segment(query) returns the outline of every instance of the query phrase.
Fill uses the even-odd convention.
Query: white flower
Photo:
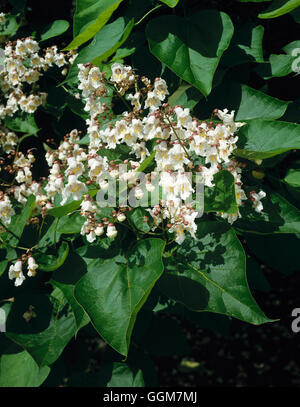
[[[107,228],[107,232],[106,233],[107,237],[111,238],[115,238],[117,235],[117,231],[113,223],[110,223]]]
[[[184,148],[178,143],[173,146],[169,151],[169,162],[174,170],[180,170],[184,169],[184,165],[189,163],[190,161],[186,156],[186,154]]]
[[[141,188],[140,187],[136,187],[134,193],[135,198],[139,200],[143,198],[144,194]]]
[[[111,81],[119,83],[120,82],[124,80],[126,76],[123,65],[119,63],[116,63],[111,66],[112,73],[111,80]]]
[[[86,235],[87,240],[89,243],[93,243],[96,239],[96,234],[94,230],[92,230],[87,234]]]
[[[167,85],[164,79],[160,78],[156,78],[155,82],[154,83],[154,91],[155,95],[159,98],[160,101],[163,101],[166,97],[169,94]]]
[[[84,172],[84,167],[82,163],[77,161],[75,157],[71,157],[67,159],[68,166],[67,169],[65,173],[67,175],[72,174],[77,176],[77,177],[83,174]]]
[[[176,243],[180,244],[181,245],[185,239],[184,227],[183,224],[175,224],[169,230],[171,233],[175,233],[176,235],[175,239]]]
[[[135,110],[139,110],[141,109],[140,96],[141,96],[140,92],[138,92],[134,94],[130,94],[129,93],[128,98],[130,101]]]
[[[9,199],[5,194],[4,199],[0,200],[0,218],[2,222],[6,225],[9,225],[11,221],[11,215],[12,217],[15,213],[15,212]]]
[[[191,194],[195,190],[192,188],[191,181],[191,177],[187,177],[187,175],[183,172],[179,172],[179,173],[176,178],[176,190],[177,194],[182,200],[186,200]]]
[[[146,182],[146,190],[151,193],[152,192],[155,190],[155,186],[150,182]]]
[[[27,275],[30,277],[32,277],[36,275],[36,270],[38,267],[38,266],[35,261],[35,259],[31,256],[29,256],[28,259],[28,270]]]
[[[96,206],[92,201],[93,200],[88,199],[84,199],[81,204],[81,212],[86,213],[84,212],[89,212],[95,214],[93,213],[97,213],[98,210]]]
[[[97,235],[98,237],[102,235],[104,233],[104,229],[103,224],[98,224],[95,230],[96,237]]]
[[[100,179],[99,182],[99,187],[104,191],[106,191],[109,187],[109,183],[106,181],[102,179]]]
[[[98,67],[92,67],[89,72],[89,74],[88,78],[89,82],[94,89],[98,89],[98,88],[103,86],[102,82],[103,80],[103,73],[101,73]]]
[[[83,194],[88,191],[88,189],[86,185],[77,179],[76,175],[70,175],[68,178],[68,182],[64,189],[62,192],[63,201],[62,199],[61,204],[62,206],[66,202],[70,195],[72,195],[73,199],[76,200],[80,200]]]
[[[17,262],[13,265],[11,265],[9,269],[9,273],[8,275],[10,280],[15,279],[15,286],[20,286],[23,282],[25,279],[25,277],[22,271],[22,262],[21,260],[17,260]]]
[[[174,109],[177,116],[178,123],[182,126],[186,128],[188,128],[189,125],[192,121],[192,117],[190,116],[190,112],[188,108],[182,109],[182,108],[177,106]]]
[[[261,198],[262,199],[266,197],[266,193],[263,191],[258,192],[260,193],[256,193],[252,191],[253,192],[250,192],[252,203],[253,201],[253,207],[255,210],[255,211],[259,213],[263,211],[263,206],[261,202]]]
[[[145,108],[150,108],[150,110],[151,112],[158,109],[161,105],[161,101],[157,95],[153,92],[148,92],[147,98],[145,102]]]
[[[160,179],[159,184],[162,188],[163,194],[163,199],[167,200],[171,200],[176,198],[176,179],[175,175],[165,171],[162,171],[160,175]]]
[[[117,219],[120,223],[121,222],[125,221],[126,217],[124,213],[121,212],[117,214]]]
[[[118,83],[126,81],[126,82],[131,83],[134,81],[134,75],[130,66],[126,66],[119,63],[115,63],[111,65],[112,72],[111,81]]]

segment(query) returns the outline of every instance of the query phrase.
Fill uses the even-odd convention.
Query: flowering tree
[[[266,93],[268,79],[289,75],[296,81],[297,41],[285,45],[283,54],[264,55],[262,47],[264,28],[257,19],[273,19],[289,13],[298,23],[297,2],[286,1],[280,8],[251,5],[252,20],[245,25],[238,21],[233,5],[232,14],[190,1],[145,2],[137,9],[137,1],[77,0],[73,23],[73,37],[69,43],[69,23],[64,20],[52,21],[49,27],[33,32],[24,21],[27,11],[25,1],[9,13],[0,13],[2,52],[0,79],[1,96],[0,105],[1,190],[0,201],[0,307],[5,316],[5,333],[0,338],[4,350],[0,360],[0,382],[2,386],[40,386],[63,357],[64,348],[80,332],[91,332],[101,336],[113,354],[96,375],[98,385],[120,384],[126,379],[134,386],[151,385],[145,354],[153,349],[149,343],[161,340],[154,327],[163,314],[186,315],[195,322],[203,312],[218,314],[227,319],[234,318],[256,325],[272,322],[257,305],[249,289],[246,272],[253,274],[259,260],[268,261],[256,247],[264,236],[286,234],[292,240],[300,231],[299,200],[300,174],[296,159],[300,141],[298,102],[284,102]],[[251,87],[250,72],[260,78],[264,91]],[[14,384],[13,369],[21,371],[22,381]],[[183,345],[179,339],[177,351],[181,355]],[[110,379],[105,381],[106,369],[110,369]],[[53,37],[57,37],[58,45],[52,45]],[[257,6],[262,9],[257,18]]]

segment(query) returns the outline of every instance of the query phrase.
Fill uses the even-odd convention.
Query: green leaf
[[[55,250],[55,254],[39,253],[36,254],[35,257],[41,271],[43,271],[50,272],[55,270],[62,266],[66,259],[68,255],[69,251],[69,246],[67,242],[63,241],[60,246],[57,252]]]
[[[215,174],[213,182],[215,186],[211,188],[206,187],[205,189],[204,208],[205,212],[221,212],[233,214],[238,212],[238,208],[236,198],[235,187],[235,183],[233,175],[227,170],[222,170]]]
[[[69,22],[65,20],[55,20],[51,25],[42,35],[41,33],[41,41],[45,41],[46,40],[60,35],[66,31],[69,27]]]
[[[123,363],[114,362],[113,365],[112,377],[107,384],[107,387],[117,387],[121,386],[126,387],[144,387],[144,381],[142,371],[137,369],[133,370],[127,365]]]
[[[300,6],[300,0],[274,0],[273,2],[265,12],[259,14],[258,17],[262,19],[265,19],[276,18],[290,12],[296,8]]]
[[[230,106],[230,110],[236,110],[235,121],[241,121],[259,119],[271,120],[279,118],[284,114],[291,102],[282,101],[276,98],[271,97],[262,92],[240,83],[227,79],[214,88],[206,100],[203,98],[197,107],[197,111],[201,112],[202,117],[209,117],[216,105],[221,110]]]
[[[50,368],[46,366],[40,368],[35,361],[30,355],[27,351],[20,351],[16,353],[4,353],[0,358],[0,387],[39,387],[46,379],[50,372]]]
[[[89,318],[83,309],[75,299],[74,294],[75,285],[79,280],[86,272],[86,264],[78,254],[70,252],[68,257],[62,266],[55,271],[52,276],[50,283],[55,287],[59,288],[63,293],[65,297],[70,305],[75,317],[76,324],[77,330],[89,323]]]
[[[20,296],[16,298],[8,318],[6,336],[26,350],[34,359],[39,366],[48,366],[55,362],[61,354],[65,347],[77,331],[74,315],[69,309],[67,302],[63,294],[59,289],[55,289],[48,298],[48,296],[36,293],[26,292],[24,300],[20,302]],[[23,313],[28,310],[29,305],[33,305],[37,316],[31,320],[29,325],[22,317]],[[37,302],[39,297],[43,298],[42,305]]]
[[[20,239],[22,235],[24,229],[26,225],[27,220],[30,218],[35,206],[35,197],[34,195],[30,195],[27,199],[26,205],[22,209],[20,214],[17,214],[12,217],[11,222],[9,226],[9,230],[13,232],[15,236],[12,236],[10,233],[6,232],[2,237],[9,239],[10,243],[16,245],[18,242],[17,236]]]
[[[123,363],[115,362],[106,362],[101,364],[101,368],[97,371],[93,373],[76,373],[72,375],[68,383],[69,386],[74,387],[144,387],[144,382],[142,370],[138,369],[134,366]]]
[[[163,272],[162,255],[164,243],[161,239],[153,239],[140,240],[127,255],[126,259],[122,257],[107,261],[97,268],[88,268],[88,273],[76,284],[75,291],[75,297],[90,317],[93,324],[97,330],[106,342],[117,351],[123,355],[127,356],[133,327],[138,313],[148,297],[154,285]]]
[[[238,148],[234,151],[235,155],[252,160],[257,160],[269,158],[290,150],[300,148],[300,125],[286,122],[261,120],[252,120],[240,129],[238,134],[239,138],[237,144]]]
[[[145,221],[145,217],[149,218],[150,217],[149,212],[147,212],[145,208],[139,207],[138,207],[129,212],[127,212],[127,218],[130,224],[131,224],[139,231],[141,231],[145,233],[149,232],[151,228],[148,221]]]
[[[180,77],[197,88],[206,96],[211,92],[213,77],[221,57],[223,53],[228,47],[233,34],[233,26],[229,16],[227,14],[213,10],[207,10],[195,13],[192,17],[185,19],[175,16],[161,16],[149,22],[146,29],[150,50],[159,60],[165,64]],[[214,30],[210,29],[214,26]]]
[[[239,27],[235,28],[235,32],[232,41],[228,50],[224,54],[222,61],[222,65],[227,66],[233,66],[244,63],[253,61],[260,62],[264,62],[263,49],[263,45],[264,27],[260,25],[256,26],[252,23],[246,23]]]
[[[300,40],[295,40],[283,47],[285,54],[271,54],[269,58],[269,63],[259,64],[255,69],[256,72],[265,79],[267,80],[274,77],[283,77],[295,72],[299,69],[299,54],[298,50],[300,46]]]
[[[295,59],[295,57],[288,55],[281,54],[277,55],[275,54],[271,54],[269,59],[271,67],[271,77],[281,77],[289,75],[293,71],[292,66]],[[266,80],[268,77],[267,75]]]
[[[86,42],[96,34],[106,23],[109,19],[113,13],[118,7],[123,0],[77,0],[76,5],[76,11],[74,17],[74,38],[72,42],[64,50],[71,50],[77,48],[82,44]]]
[[[251,36],[251,41],[247,45],[242,43],[238,44],[238,46],[241,50],[245,52],[245,54],[253,58],[257,62],[262,62],[264,61],[263,52],[263,43],[264,27],[260,25],[253,28],[252,27]]]
[[[5,23],[1,23],[0,26],[0,36],[13,36],[17,31],[20,25],[17,21],[16,17],[14,16],[9,16],[9,15],[5,17]]]
[[[286,54],[290,55],[294,55],[295,49],[300,47],[300,40],[296,40],[289,43],[282,48],[286,53]],[[299,52],[296,54],[299,55]]]
[[[22,211],[20,215],[18,215],[14,221],[14,223],[12,220],[11,226],[14,233],[16,236],[21,237],[27,221],[30,217],[34,208],[35,204],[35,196],[33,195],[29,195],[31,196],[28,196],[26,204]]]
[[[61,218],[58,225],[57,230],[60,233],[65,234],[69,234],[80,233],[81,229],[82,226],[86,219],[85,217],[80,215],[80,213],[76,212],[69,215],[66,215]]]
[[[83,198],[80,200],[74,200],[61,206],[56,206],[50,209],[47,213],[52,216],[57,217],[61,217],[70,213],[74,211],[79,208]],[[98,190],[90,190],[89,189],[88,194],[93,197],[97,194]]]
[[[14,117],[6,116],[4,122],[5,122],[5,126],[11,130],[17,132],[27,133],[30,135],[36,135],[39,130],[34,118],[34,114],[31,114],[23,112],[18,112],[18,113],[13,116]]]
[[[90,55],[94,54],[94,58],[92,60],[92,64],[97,65],[108,58],[117,51],[118,48],[125,42],[128,37],[134,26],[134,19],[131,19],[127,24],[125,19],[121,17],[117,19],[117,20],[110,24],[105,26],[94,38],[91,44],[83,50],[82,49],[83,58],[87,59]]]
[[[3,260],[1,261],[0,262],[0,276],[4,273],[7,267],[9,261],[7,260]],[[2,249],[1,250],[2,252]]]
[[[176,7],[177,3],[178,5],[179,0],[159,0],[164,3],[168,6],[172,8]]]
[[[249,87],[245,85],[241,85],[241,102],[235,118],[236,121],[239,121],[255,119],[269,119],[267,120],[277,119],[283,116],[290,102],[282,101],[276,98],[271,97],[264,93]]]
[[[149,156],[142,161],[138,169],[137,168],[137,173],[143,172],[144,171],[150,166],[154,159],[156,153],[154,150]]]
[[[197,239],[187,237],[176,253],[175,266],[173,270],[164,274],[159,283],[160,290],[169,297],[183,304],[192,311],[208,311],[227,315],[255,325],[271,322],[263,313],[254,300],[249,290],[246,278],[246,261],[244,251],[233,230],[226,224],[213,221],[203,221],[198,224]]]
[[[134,19],[132,19],[127,23],[126,18],[120,17],[112,23],[107,25],[98,33],[95,36],[91,43],[80,51],[70,70],[66,79],[66,82],[73,81],[75,77],[77,78],[79,70],[77,65],[81,63],[84,64],[90,62],[94,65],[98,65],[116,52],[117,49],[125,42],[134,26]]]
[[[300,188],[300,169],[290,169],[284,179],[284,182],[291,186],[292,187],[296,188]]]
[[[51,246],[57,242],[58,242],[60,238],[60,234],[57,230],[59,219],[56,219],[50,216],[47,216],[44,221],[44,223],[42,229],[41,236],[38,243],[38,247],[41,248],[47,246]]]

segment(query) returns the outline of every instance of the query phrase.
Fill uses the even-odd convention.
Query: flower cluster
[[[159,191],[159,201],[152,207],[147,208],[151,221],[152,232],[169,234],[180,245],[188,232],[193,238],[197,229],[196,219],[199,214],[193,203],[193,174],[198,176],[206,188],[214,188],[214,176],[221,170],[227,170],[232,174],[235,181],[236,202],[240,207],[248,198],[256,211],[260,212],[264,209],[261,201],[266,193],[252,191],[248,197],[244,190],[241,178],[242,166],[233,156],[238,137],[237,132],[243,123],[234,122],[234,112],[215,110],[214,115],[217,120],[208,122],[192,117],[189,109],[181,106],[172,107],[165,101],[169,93],[166,82],[158,77],[152,84],[149,79],[135,75],[131,67],[113,63],[111,76],[108,80],[105,74],[90,64],[79,64],[79,88],[89,117],[86,121],[89,141],[85,148],[81,141],[81,133],[75,129],[68,134],[56,150],[49,149],[45,157],[50,170],[46,181],[33,182],[31,168],[35,158],[32,152],[16,154],[10,170],[15,173],[15,185],[7,190],[0,199],[0,220],[8,226],[14,212],[8,195],[24,205],[29,195],[34,194],[36,198],[36,213],[44,214],[56,204],[63,205],[73,200],[81,201],[80,213],[84,220],[81,232],[91,244],[100,236],[117,237],[117,224],[126,220],[128,212],[133,210],[120,200],[114,204],[110,214],[103,215],[98,199],[92,197],[91,190],[109,194],[109,177],[131,192],[136,200],[149,199],[149,193]],[[31,38],[7,46],[6,54],[13,65],[6,74],[7,81],[13,81],[14,75],[19,75],[18,84],[30,77],[30,82],[39,76],[39,68],[43,69],[55,62],[59,67],[66,62],[54,48],[47,49],[44,57],[38,57],[36,45]],[[113,87],[126,105],[131,104],[132,109],[127,109],[116,119],[104,124],[98,115],[106,114],[108,107],[104,101]],[[31,68],[31,75],[25,75],[17,61],[25,56],[32,56],[35,68]],[[17,262],[10,270],[10,276],[15,276],[18,285],[24,280],[21,263]],[[109,160],[107,153],[112,150],[127,152],[125,157]],[[239,211],[235,214],[217,213],[232,224],[240,215]],[[5,133],[12,147],[16,141],[12,134]],[[145,159],[151,163],[151,174],[145,164]],[[148,170],[143,179],[140,175],[143,170]],[[16,96],[17,104],[21,103],[21,97]],[[18,94],[19,85],[14,85]],[[134,93],[127,92],[134,88]]]
[[[20,286],[23,282],[25,280],[25,276],[23,273],[23,261],[19,258],[14,264],[10,265],[9,272],[8,277],[9,275],[9,279],[15,279],[15,286]],[[34,259],[30,254],[27,259],[27,276],[32,277],[36,275],[36,271],[38,267]]]
[[[38,42],[29,37],[7,43],[4,50],[5,58],[2,71],[0,73],[0,86],[2,93],[0,101],[0,142],[5,152],[10,153],[16,144],[16,138],[15,134],[7,130],[1,122],[6,116],[12,116],[18,111],[22,111],[28,113],[34,113],[39,106],[44,104],[46,100],[47,94],[40,91],[38,82],[41,75],[51,67],[55,65],[61,68],[65,67],[61,72],[65,74],[68,71],[66,67],[74,61],[76,54],[72,52],[65,54],[58,51],[56,46],[50,47],[41,52]]]

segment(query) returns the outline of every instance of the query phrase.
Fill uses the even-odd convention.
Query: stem
[[[7,228],[7,226],[0,220],[1,225],[5,228],[4,229],[14,237],[19,240],[20,238]]]
[[[38,238],[38,242],[37,245],[39,243],[42,230],[44,223],[45,219],[43,216],[42,220],[39,230]]]
[[[162,4],[155,6],[154,8],[149,11],[136,23],[135,22],[135,26],[139,25],[146,17],[154,11],[160,8],[161,6],[162,8]]]
[[[175,130],[175,128],[174,128],[172,123],[167,115],[165,115],[165,116],[173,131],[177,139],[183,148],[188,158],[191,160],[191,158],[186,149],[184,144],[183,144]]]

